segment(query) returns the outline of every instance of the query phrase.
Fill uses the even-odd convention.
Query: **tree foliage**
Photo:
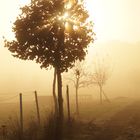
[[[73,2],[71,6],[68,6],[68,1],[58,0],[32,0],[32,3],[21,8],[21,14],[17,18],[13,26],[13,31],[15,34],[15,40],[9,41],[5,40],[5,46],[11,51],[13,56],[25,60],[35,60],[36,62],[41,64],[41,68],[48,68],[49,66],[58,67],[61,72],[66,71],[71,68],[76,60],[83,60],[86,54],[87,48],[89,43],[93,41],[93,33],[92,29],[93,25],[92,22],[88,22],[88,13],[85,9],[83,2]]]

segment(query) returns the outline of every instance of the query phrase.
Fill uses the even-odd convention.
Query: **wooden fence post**
[[[37,91],[33,92],[35,93],[35,100],[36,104],[37,114],[38,123],[40,126],[40,114],[38,101]]]
[[[23,110],[22,97],[22,93],[19,94],[20,104],[20,139],[23,140]]]
[[[72,120],[71,119],[70,112],[70,108],[69,95],[69,88],[67,84],[66,89],[67,100],[67,104],[68,116],[68,121]]]

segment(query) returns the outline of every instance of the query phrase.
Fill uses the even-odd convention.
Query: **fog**
[[[106,52],[106,50],[111,57],[113,65],[113,70],[112,75],[106,84],[106,87],[109,95],[112,96],[133,96],[139,96],[139,80],[140,82],[139,72],[140,68],[139,61],[140,55],[139,57],[140,49],[140,43],[129,43],[116,41],[112,41],[112,42],[101,44],[98,46],[103,46],[98,49],[103,51],[101,52]]]
[[[94,31],[96,34],[96,38],[97,38],[89,51],[89,55],[88,58],[91,62],[97,54],[102,57],[102,54],[106,55],[107,54],[110,56],[113,67],[113,72],[110,78],[106,83],[105,90],[110,97],[121,96],[139,96],[139,72],[138,74],[140,68],[139,63],[140,42],[138,42],[140,33],[139,26],[140,21],[139,16],[140,11],[139,8],[139,0],[128,0],[130,1],[122,0],[114,1],[106,0],[108,1],[100,0],[99,1],[93,0],[87,0],[87,7],[91,19],[94,23]],[[52,88],[53,70],[48,70],[40,69],[39,65],[34,62],[21,60],[12,57],[10,53],[7,49],[3,47],[2,36],[4,36],[8,39],[13,38],[13,33],[11,32],[12,24],[15,20],[19,12],[19,6],[23,5],[29,2],[28,0],[22,0],[18,1],[14,0],[10,1],[6,0],[1,2],[1,8],[0,17],[4,20],[1,20],[0,44],[0,94],[5,93],[9,93],[9,95],[14,95],[20,92],[32,91],[36,90],[40,91],[40,94],[52,94]],[[85,91],[92,95],[96,98],[99,93],[95,90],[99,90],[95,86],[85,89],[80,89],[81,94],[85,94]],[[91,91],[95,91],[95,93],[91,93]],[[9,10],[7,12],[7,5]],[[62,86],[65,87],[65,85]]]
[[[93,59],[94,60],[95,59],[97,54],[100,58],[104,55],[108,55],[110,60],[110,65],[113,66],[113,71],[104,88],[108,96],[112,98],[112,97],[123,96],[129,96],[133,97],[135,96],[139,96],[139,92],[140,90],[139,86],[140,78],[139,73],[140,67],[139,63],[140,55],[139,57],[140,49],[140,44],[139,42],[135,43],[130,43],[118,41],[102,42],[103,43],[96,41],[93,45],[89,50],[88,56],[87,57],[92,66]],[[3,43],[1,43],[2,47],[0,47],[0,83],[0,94],[7,93],[5,94],[9,93],[9,95],[15,95],[21,92],[27,92],[36,90],[39,91],[40,95],[51,95],[52,91],[53,69],[49,70],[44,69],[40,69],[40,65],[35,63],[36,62],[29,61],[25,61],[14,58],[11,54],[7,49],[3,47]],[[88,88],[80,89],[79,94],[87,94],[85,93],[91,94],[95,97],[94,98],[98,97],[98,89],[97,87],[93,85]],[[65,91],[65,87],[67,83],[65,82],[64,81],[63,88]],[[73,88],[72,84],[70,84],[71,90],[72,93],[73,91],[72,87]]]

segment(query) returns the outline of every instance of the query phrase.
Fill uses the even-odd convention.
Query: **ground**
[[[105,103],[95,108],[98,110],[96,112],[94,116],[93,113],[87,113],[89,114],[88,118],[92,118],[93,116],[93,120],[85,120],[88,121],[84,123],[86,124],[85,126],[79,135],[79,139],[76,135],[77,138],[74,139],[85,140],[140,140],[140,101],[136,100],[133,100],[133,101],[126,98],[120,98],[116,100],[115,100],[111,103]]]
[[[123,97],[118,97],[120,98],[111,99],[111,103],[105,102],[104,101],[101,105],[98,101],[88,102],[83,102],[85,103],[80,102],[80,114],[78,117],[75,113],[75,107],[74,102],[71,106],[71,110],[72,122],[68,124],[69,126],[64,131],[64,132],[66,136],[64,140],[140,140],[140,101],[139,99],[135,99]],[[29,107],[28,107],[28,112],[27,109],[24,114],[29,114],[29,112],[34,114],[35,116],[35,110],[32,110],[33,108],[34,104],[28,104],[30,103],[26,104],[24,109],[29,105],[32,109],[29,109]],[[1,112],[6,113],[8,114],[4,108],[5,104],[2,104],[0,110]],[[3,117],[0,122],[6,122],[4,115],[5,114],[1,114],[1,118]],[[67,120],[67,110],[65,105],[65,116]],[[24,124],[26,120],[24,117]],[[13,108],[15,108],[15,105],[13,105]],[[7,107],[9,106],[7,103]],[[10,113],[10,109],[9,107],[9,111]],[[17,118],[18,120],[18,116],[17,114]],[[8,107],[7,110],[8,112]]]

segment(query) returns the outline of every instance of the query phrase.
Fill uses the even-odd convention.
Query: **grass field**
[[[73,119],[72,123],[70,127],[72,127],[72,130],[68,129],[65,130],[69,137],[66,138],[66,140],[120,140],[136,140],[140,138],[140,102],[137,100],[132,99],[124,97],[117,97],[119,98],[111,99],[111,103],[107,102],[103,102],[103,104],[100,104],[99,101],[95,100],[88,102],[81,102],[79,103],[80,109],[80,114],[79,116],[75,115],[75,104],[71,102],[71,116]],[[8,128],[10,123],[10,122],[15,121],[18,125],[19,117],[19,103],[2,103],[4,104],[0,104],[0,121],[1,127],[4,123]],[[35,103],[33,102],[25,102],[23,107],[24,109],[24,127],[26,127],[29,122],[33,124],[37,123],[36,114]],[[44,103],[40,101],[40,111],[42,124],[47,118],[52,111],[52,105],[47,104],[46,107]],[[67,120],[67,113],[66,104],[64,101],[65,111],[65,117]]]

